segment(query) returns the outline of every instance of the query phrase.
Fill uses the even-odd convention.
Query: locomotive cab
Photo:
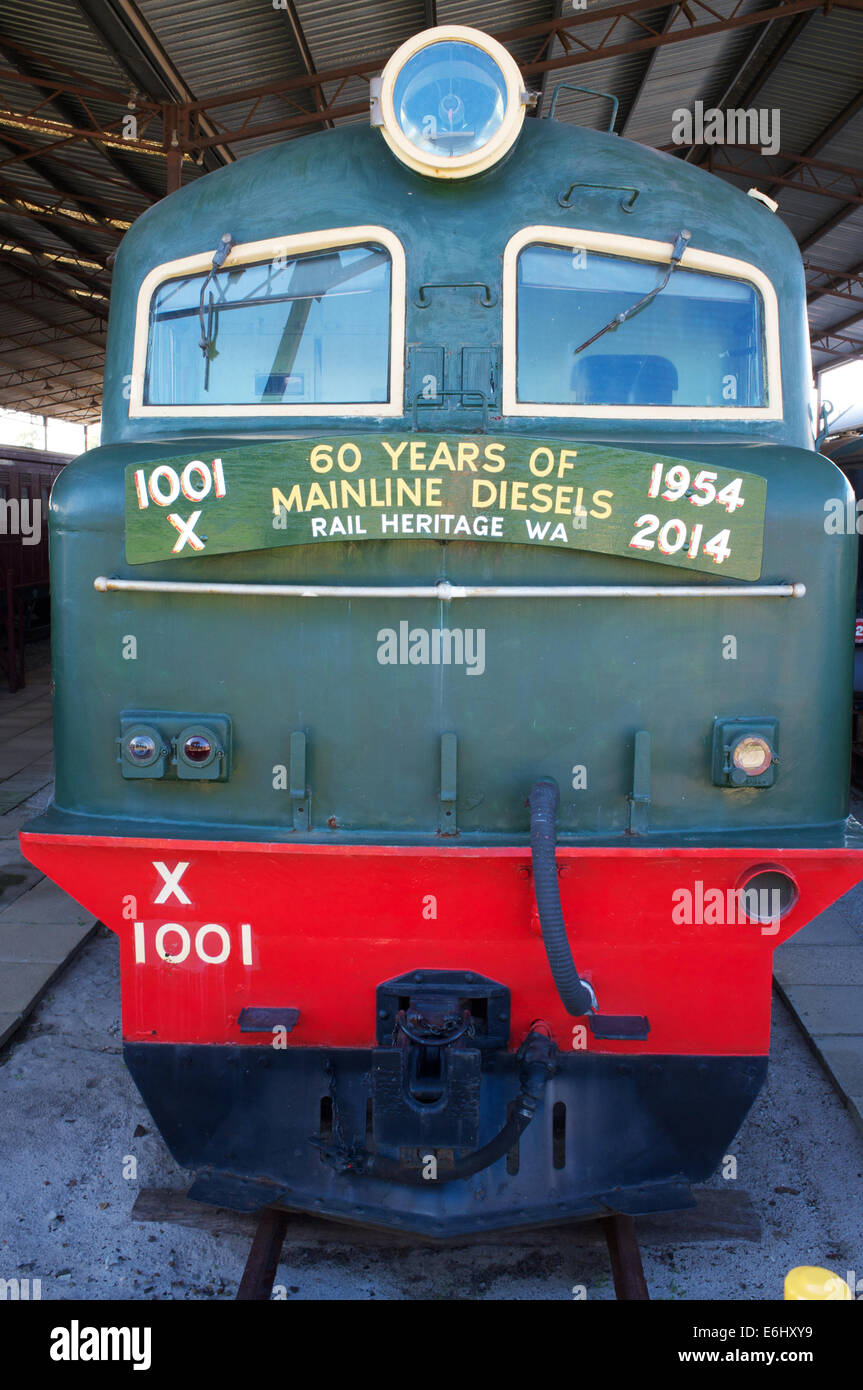
[[[247,1210],[273,1202],[440,1236],[567,1217],[681,1208],[725,1153],[766,1075],[772,950],[863,876],[860,844],[847,812],[855,537],[824,532],[824,500],[849,492],[839,470],[812,449],[803,269],[793,237],[767,207],[699,169],[613,135],[527,116],[533,101],[510,54],[479,31],[447,26],[403,44],[372,89],[370,126],[349,125],[267,149],[197,180],[139,218],[116,256],[101,445],[66,469],[51,494],[57,777],[54,804],[22,833],[23,851],[120,937],[125,1059],[176,1160],[195,1174],[192,1196]]]

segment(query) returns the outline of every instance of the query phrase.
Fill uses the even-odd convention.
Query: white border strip
[[[807,587],[800,582],[772,585],[754,585],[630,586],[624,585],[514,586],[457,585],[444,580],[432,585],[402,586],[356,586],[297,584],[259,584],[129,580],[99,576],[92,583],[97,592],[135,592],[272,597],[400,598],[429,598],[447,602],[454,599],[473,598],[564,598],[575,599],[598,598],[803,598]]]
[[[330,229],[239,244],[232,248],[224,264],[226,268],[326,249],[341,248],[371,241],[384,245],[391,257],[390,350],[389,401],[382,403],[321,404],[313,402],[259,405],[144,405],[144,394],[150,302],[155,289],[167,280],[185,275],[208,272],[216,248],[154,267],[145,277],[138,292],[128,417],[180,418],[249,417],[261,418],[310,417],[386,417],[403,415],[406,277],[404,248],[397,235],[382,226],[370,225]]]
[[[674,244],[584,229],[541,225],[524,227],[507,242],[503,260],[503,349],[502,354],[503,400],[502,413],[506,416],[538,418],[574,418],[682,420],[779,420],[783,419],[778,300],[772,283],[760,268],[738,259],[687,246],[680,263],[682,267],[747,280],[760,291],[764,306],[768,405],[764,407],[709,407],[524,403],[517,401],[517,262],[523,248],[536,243],[595,251],[663,265],[669,263]]]

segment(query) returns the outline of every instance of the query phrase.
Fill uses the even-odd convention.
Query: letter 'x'
[[[181,904],[189,905],[191,900],[180,885],[179,881],[185,871],[189,866],[189,862],[179,862],[172,871],[165,863],[158,861],[153,861],[153,865],[163,878],[163,885],[155,899],[155,904],[161,904],[166,902],[170,896],[174,895]]]
[[[179,553],[188,542],[195,551],[200,551],[204,549],[204,542],[195,534],[194,529],[202,514],[201,510],[194,511],[188,521],[184,521],[177,513],[168,514],[168,520],[180,534],[172,549],[172,553]]]

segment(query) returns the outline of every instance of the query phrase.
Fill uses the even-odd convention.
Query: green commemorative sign
[[[595,551],[746,580],[756,580],[761,574],[766,485],[762,477],[653,453],[589,444],[569,446],[561,442],[509,437],[363,434],[243,445],[215,457],[182,455],[126,470],[126,557],[131,564],[332,541],[458,539]]]

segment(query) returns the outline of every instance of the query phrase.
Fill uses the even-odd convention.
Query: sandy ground
[[[42,1299],[232,1299],[249,1247],[240,1235],[215,1236],[177,1226],[131,1223],[131,1208],[140,1186],[184,1189],[188,1176],[172,1161],[123,1065],[120,1040],[118,947],[114,936],[101,928],[42,1002],[29,1024],[0,1055],[0,1278],[39,1278]],[[844,1275],[854,1269],[863,1289],[863,1203],[858,1199],[863,1171],[863,1141],[794,1023],[776,999],[770,1078],[731,1151],[737,1159],[737,1183],[751,1194],[764,1225],[762,1243],[653,1246],[644,1251],[645,1272],[654,1299],[781,1299],[783,1274],[794,1264],[822,1264]],[[331,1245],[282,1263],[276,1279],[288,1299],[483,1299],[572,1300],[574,1286],[584,1285],[588,1300],[614,1297],[603,1247],[547,1250],[539,1240],[535,1249],[378,1251]],[[137,1178],[123,1177],[129,1158],[137,1159]]]

